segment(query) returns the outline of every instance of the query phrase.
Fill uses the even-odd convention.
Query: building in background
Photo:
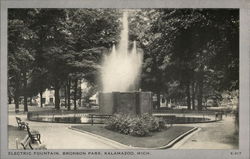
[[[51,89],[47,89],[43,92],[42,97],[42,102],[43,106],[55,105],[55,100],[54,93],[55,91]],[[34,103],[40,106],[40,100],[41,100],[39,95],[38,95],[34,98],[33,99],[32,103]]]

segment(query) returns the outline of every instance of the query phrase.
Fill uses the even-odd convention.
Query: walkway
[[[32,129],[38,130],[41,134],[41,138],[43,143],[45,143],[48,149],[127,149],[132,148],[123,146],[113,143],[109,143],[101,138],[97,138],[87,134],[72,130],[67,128],[74,124],[47,123],[27,121]],[[193,124],[189,124],[200,128],[200,131],[196,132],[192,135],[190,135],[179,142],[172,149],[231,149],[238,148],[237,139],[234,134],[235,127],[234,126],[234,120],[232,116],[224,117],[223,115],[223,120],[218,122],[207,123]],[[17,126],[16,124],[14,109],[9,109],[9,125]],[[24,120],[27,118],[25,114],[19,113],[21,114],[16,115],[20,117]],[[183,124],[177,124],[180,125],[185,125]],[[186,124],[185,126],[190,125]]]
[[[75,131],[67,128],[73,124],[48,123],[36,122],[27,121],[32,129],[37,130],[41,133],[41,139],[48,149],[125,149],[128,147],[121,147],[120,145],[116,145],[113,143],[108,143],[101,139],[94,137],[90,135]],[[11,114],[13,115],[9,115],[9,125],[17,126],[14,114]],[[22,118],[24,120],[26,119],[26,115],[21,114],[23,115],[16,115]]]
[[[188,137],[173,147],[175,149],[238,149],[237,138],[235,134],[234,136],[235,130],[234,120],[232,116],[226,116],[228,117],[223,116],[223,120],[218,122],[209,123],[197,124],[191,124],[198,127],[200,127],[200,131],[197,132],[188,138]]]

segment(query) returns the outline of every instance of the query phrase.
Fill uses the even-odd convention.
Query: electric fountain
[[[141,52],[137,52],[136,41],[133,42],[132,49],[129,49],[129,39],[128,34],[129,30],[128,23],[128,11],[123,11],[122,23],[121,38],[117,47],[113,44],[112,50],[110,54],[104,56],[102,65],[101,76],[103,91],[99,93],[99,98],[100,112],[104,114],[123,113],[128,114],[132,114],[151,113],[152,109],[152,96],[151,92],[143,92],[139,91],[139,82],[141,70],[143,55]]]
[[[122,20],[123,27],[121,33],[121,38],[117,46],[113,45],[111,52],[103,58],[103,62],[102,66],[101,75],[103,88],[102,92],[99,93],[98,97],[100,108],[100,113],[110,115],[115,113],[132,114],[152,113],[152,93],[139,91],[139,85],[143,55],[137,50],[135,41],[133,42],[132,49],[129,49],[128,26],[128,12],[124,12]],[[76,112],[56,112],[51,114],[47,114],[42,111],[30,112],[27,114],[28,120],[32,121],[36,121],[58,123],[103,123],[103,120],[100,118],[94,118],[89,115],[96,112],[93,110],[79,110]],[[209,115],[204,116],[204,113],[197,117],[189,116],[183,116],[183,113],[175,115],[165,113],[167,114],[159,114],[155,116],[168,121],[174,119],[174,122],[179,124],[192,123],[201,123],[212,122],[222,120],[217,118],[218,114],[215,116],[215,120],[213,115]],[[81,115],[76,115],[78,113]]]

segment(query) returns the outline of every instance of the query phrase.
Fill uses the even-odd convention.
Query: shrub
[[[161,121],[153,116],[148,114],[144,114],[140,116],[135,116],[123,114],[116,114],[114,115],[106,121],[106,126],[105,126],[107,129],[119,132],[123,134],[128,134],[134,136],[146,136],[150,134],[150,132],[152,132],[159,131],[165,127],[165,125],[164,121]]]
[[[149,131],[153,132],[157,131],[161,131],[160,130],[165,128],[165,123],[164,121],[157,118],[151,115],[147,114],[142,114],[142,116],[141,116],[145,121],[147,124]]]
[[[128,120],[130,120],[129,116],[128,116],[121,114],[115,114],[115,115],[108,119],[106,123],[106,128],[112,130],[117,131],[124,134],[129,134],[129,125],[130,121]]]
[[[145,136],[149,135],[149,130],[147,124],[143,119],[138,117],[134,117],[130,122],[129,127],[129,134],[133,136]]]
[[[122,115],[117,125],[117,130],[121,133],[125,134],[129,134],[129,126],[130,120],[129,116]]]

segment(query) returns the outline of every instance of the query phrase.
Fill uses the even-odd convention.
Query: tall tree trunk
[[[42,102],[43,96],[42,97],[43,92],[41,91],[39,92],[40,96],[40,106],[42,109],[43,105],[43,100]]]
[[[19,111],[19,100],[20,94],[19,95],[20,91],[19,85],[20,87],[19,79],[15,81],[15,86],[14,90],[15,88],[14,94],[14,98],[15,108],[15,112],[18,113]]]
[[[19,111],[19,93],[17,89],[14,94],[14,98],[15,108],[15,112],[18,113]]]
[[[237,110],[235,114],[235,125],[236,129],[235,131],[238,135],[239,131],[239,95],[237,92],[237,100],[236,107],[237,105]]]
[[[65,108],[67,108],[67,84],[66,82],[64,94],[65,100]]]
[[[195,103],[195,83],[193,80],[191,87],[192,101],[192,109],[195,110],[195,106],[196,108]]]
[[[28,108],[27,97],[27,75],[26,70],[23,74],[24,90],[23,88],[24,94],[23,93],[24,96],[24,112],[28,112]]]
[[[155,85],[157,89],[156,91],[157,93],[157,97],[156,108],[159,109],[160,109],[161,99],[160,98],[162,87],[161,83],[162,79],[162,75],[161,71],[157,68],[155,73],[156,73],[157,76],[156,77],[157,81],[160,81],[155,84],[157,85]],[[158,64],[155,60],[154,62],[156,65],[157,67]]]
[[[191,110],[191,104],[190,91],[190,83],[188,82],[186,86],[186,90],[187,100],[187,106],[188,110]]]
[[[8,104],[11,104],[12,103],[12,99],[11,96],[8,96]]]
[[[156,108],[159,109],[160,107],[160,91],[158,91],[157,94],[157,99]]]
[[[79,107],[83,106],[82,105],[82,100],[81,102],[82,96],[82,91],[80,86],[79,93],[79,98],[80,96],[79,101]],[[81,84],[80,85],[81,87]]]
[[[76,104],[77,100],[77,89],[78,83],[78,79],[75,79],[74,84],[74,110],[78,109],[77,108],[77,102]]]
[[[198,93],[197,97],[198,103],[198,110],[202,110],[202,106],[203,92],[203,77],[201,76],[198,81]]]
[[[54,90],[55,92],[55,108],[56,110],[60,110],[60,101],[59,92],[60,88],[58,83],[56,81]]]
[[[28,96],[24,95],[24,112],[28,112],[28,106],[27,97]]]
[[[67,96],[68,100],[67,105],[68,103],[68,108],[66,109],[70,110],[71,109],[70,106],[71,102],[70,104],[70,98],[71,100],[70,95],[70,90],[71,84],[71,80],[69,77],[67,84]]]

